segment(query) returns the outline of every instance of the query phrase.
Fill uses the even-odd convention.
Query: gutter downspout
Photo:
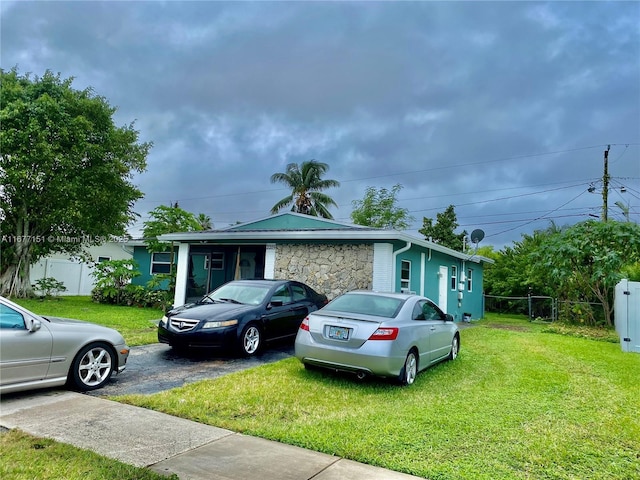
[[[397,256],[400,254],[405,252],[411,248],[412,244],[412,242],[408,241],[406,245],[400,249],[394,252],[393,253],[393,288],[395,292],[397,281]]]

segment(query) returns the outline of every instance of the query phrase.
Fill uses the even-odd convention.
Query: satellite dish
[[[477,244],[481,241],[482,241],[485,235],[484,231],[480,229],[476,229],[471,232],[471,239],[472,243]]]

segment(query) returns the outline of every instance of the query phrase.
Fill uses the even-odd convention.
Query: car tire
[[[412,349],[408,353],[403,367],[401,370],[399,377],[399,381],[401,385],[406,386],[413,384],[417,375],[418,369],[418,360],[417,356],[416,351]]]
[[[240,340],[240,351],[243,356],[252,356],[258,353],[262,346],[262,331],[256,323],[251,323],[243,328]]]
[[[460,340],[458,335],[455,335],[452,341],[452,344],[450,353],[448,357],[448,360],[454,360],[457,358],[460,348]]]
[[[114,372],[116,364],[116,354],[111,346],[102,342],[97,342],[87,345],[81,349],[73,360],[70,373],[68,377],[70,385],[80,391],[88,391],[100,388],[108,382]]]

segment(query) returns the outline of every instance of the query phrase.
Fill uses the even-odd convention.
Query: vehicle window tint
[[[274,293],[271,300],[271,302],[276,301],[284,303],[282,304],[291,303],[292,300],[289,291],[288,285],[283,285],[277,289]]]
[[[351,294],[345,294],[333,300],[328,306],[324,307],[326,310],[377,316],[389,318],[394,318],[397,314],[404,302],[400,299],[382,296],[373,295]]]
[[[308,297],[307,293],[304,287],[301,285],[292,284],[291,287],[292,292],[293,296],[293,301],[301,301],[307,299]]]
[[[258,285],[247,285],[241,284],[229,283],[220,287],[213,292],[209,294],[210,298],[215,300],[224,299],[230,299],[244,304],[257,305],[261,304],[265,299],[269,291],[269,287]]]
[[[427,302],[424,302],[423,306],[423,310],[424,318],[428,320],[437,320],[441,319],[441,316],[439,312],[434,305]]]
[[[0,328],[5,329],[26,329],[24,319],[21,313],[5,305],[0,304]]]
[[[414,307],[412,314],[412,319],[417,320],[425,320],[425,316],[424,314],[423,307],[425,303],[424,301],[418,301]]]

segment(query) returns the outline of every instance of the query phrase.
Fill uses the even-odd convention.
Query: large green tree
[[[337,206],[334,200],[322,191],[332,187],[339,187],[339,181],[322,178],[329,168],[328,164],[310,160],[300,164],[292,163],[288,164],[284,173],[276,173],[271,176],[271,183],[283,183],[291,189],[291,194],[278,201],[271,209],[271,213],[276,213],[282,209],[291,206],[291,211],[329,219],[333,218],[328,210],[329,206]]]
[[[514,241],[513,245],[504,247],[500,252],[492,252],[488,255],[496,262],[492,265],[486,265],[484,269],[484,283],[485,293],[489,295],[512,297],[521,297],[529,294],[555,296],[557,295],[557,287],[543,270],[534,267],[530,257],[539,250],[549,237],[561,233],[553,223],[548,229],[535,231],[531,234],[523,234],[521,241]]]
[[[624,276],[624,270],[640,260],[640,225],[628,222],[607,221],[603,222],[591,220],[573,226],[555,235],[548,236],[535,252],[530,255],[530,259],[538,271],[548,275],[549,281],[558,285],[560,294],[570,293],[584,299],[594,297],[603,305],[605,322],[609,326],[613,326],[613,302],[615,286]]]
[[[150,219],[144,222],[142,231],[147,247],[148,251],[153,253],[169,251],[173,253],[173,243],[160,241],[158,237],[163,234],[204,230],[211,222],[210,218],[203,214],[196,215],[179,207],[178,202],[170,206],[161,205],[149,212]]]
[[[464,239],[467,234],[466,230],[461,233],[454,233],[458,226],[454,205],[449,205],[443,213],[437,213],[435,225],[432,218],[423,217],[423,227],[418,231],[427,239],[454,250],[461,251],[464,249]]]
[[[2,235],[0,262],[0,292],[5,295],[23,296],[30,293],[29,275],[30,265],[43,257],[55,252],[78,253],[84,246],[100,244],[111,235],[124,236],[127,227],[135,218],[133,204],[144,195],[132,182],[134,172],[144,172],[151,143],[140,143],[133,124],[116,128],[113,118],[116,109],[110,106],[105,98],[97,95],[89,88],[80,91],[72,88],[73,78],[63,79],[48,70],[42,77],[19,74],[16,68],[9,71],[1,70],[0,121],[0,182],[3,187],[0,197],[0,231]]]
[[[351,215],[352,220],[355,224],[379,228],[401,230],[407,229],[414,218],[408,214],[408,209],[397,207],[397,194],[403,187],[399,184],[395,184],[390,191],[385,188],[376,189],[375,187],[367,187],[363,200],[355,200],[352,202],[353,208]]]

